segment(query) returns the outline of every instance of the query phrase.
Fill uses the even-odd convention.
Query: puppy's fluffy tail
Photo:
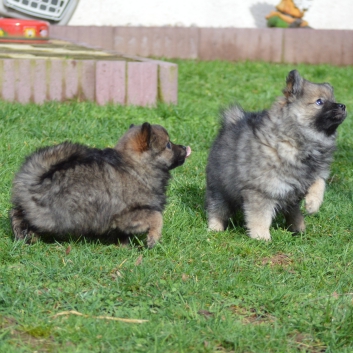
[[[34,188],[42,183],[44,177],[50,173],[55,166],[66,161],[80,153],[80,146],[77,144],[73,144],[69,142],[66,142],[59,145],[41,148],[28,157],[15,177],[13,183],[14,193],[25,192],[29,188]]]
[[[245,117],[245,113],[243,109],[238,105],[233,105],[223,110],[221,114],[222,114],[222,118],[223,126],[226,127],[236,124]]]

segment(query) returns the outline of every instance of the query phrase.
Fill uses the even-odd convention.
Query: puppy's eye
[[[170,142],[168,142],[166,146],[166,148],[171,149],[171,147],[172,147]]]
[[[322,99],[318,99],[317,101],[316,99],[316,104],[319,106],[323,105],[324,103]]]

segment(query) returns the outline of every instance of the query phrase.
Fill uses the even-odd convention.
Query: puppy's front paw
[[[248,231],[248,234],[250,238],[254,239],[267,241],[271,241],[271,236],[269,230],[265,229],[259,230],[257,230],[252,229]]]
[[[313,183],[309,189],[307,194],[305,197],[305,205],[306,211],[310,214],[312,214],[318,212],[321,205],[323,201],[325,188],[325,182],[323,179],[319,178]]]
[[[304,233],[306,229],[305,224],[304,222],[300,224],[292,225],[292,224],[288,226],[288,230],[293,233]]]
[[[147,246],[149,249],[153,248],[156,244],[156,240],[152,237],[148,237],[147,240]]]
[[[217,218],[210,218],[208,224],[208,230],[212,231],[221,232],[219,231],[224,231],[225,227],[224,226],[224,222],[220,220]]]
[[[318,197],[315,197],[315,195],[310,195],[310,194],[305,197],[305,208],[306,210],[309,214],[313,214],[318,212],[321,205],[323,201],[323,199]]]

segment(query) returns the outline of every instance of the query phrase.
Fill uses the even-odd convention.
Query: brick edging
[[[278,28],[267,28],[261,29],[251,28],[208,28],[186,27],[124,27],[120,26],[114,27],[105,26],[101,27],[89,26],[51,26],[51,33],[57,37],[62,37],[81,42],[108,50],[120,52],[126,55],[135,55],[145,57],[158,57],[188,59],[213,60],[217,59],[235,61],[244,60],[283,63],[299,63],[345,65],[353,65],[353,31],[349,30],[284,29]]]

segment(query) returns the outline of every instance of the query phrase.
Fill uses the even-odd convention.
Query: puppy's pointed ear
[[[152,130],[152,126],[147,122],[146,122],[142,124],[141,129],[139,135],[139,150],[142,152],[148,150],[149,148],[151,138]]]
[[[130,129],[136,125],[132,124],[129,126],[129,130]]]
[[[288,98],[291,96],[295,96],[296,97],[300,96],[303,90],[304,79],[302,78],[297,70],[293,70],[289,72],[289,73],[286,80],[286,84],[287,84],[283,91],[284,95]]]
[[[331,86],[332,85],[326,82],[322,84],[324,85],[322,86],[324,86],[329,89],[332,95],[334,94],[334,88]]]

